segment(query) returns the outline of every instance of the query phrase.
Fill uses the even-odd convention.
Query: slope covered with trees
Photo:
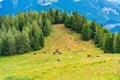
[[[38,13],[34,11],[29,11],[25,13],[20,12],[15,16],[9,15],[2,17],[0,17],[0,55],[7,55],[18,54],[25,53],[31,51],[33,51],[41,49],[43,46],[44,48],[44,37],[49,35],[52,29],[51,27],[51,23],[49,19],[47,18],[45,13],[44,12]]]
[[[120,34],[119,32],[114,34],[110,32],[110,31],[106,29],[101,25],[98,24],[94,21],[91,22],[87,21],[87,19],[83,16],[79,15],[77,12],[73,12],[72,14],[68,16],[68,14],[65,21],[65,26],[76,32],[81,33],[82,39],[86,41],[93,40],[96,46],[102,48],[100,49],[104,50],[105,53],[120,53],[120,45],[119,47],[120,41]]]
[[[74,31],[81,34],[83,40],[88,41],[92,39],[97,47],[100,47],[106,53],[120,53],[120,45],[119,47],[120,41],[120,33],[113,34],[109,31],[106,29],[102,27],[103,26],[98,24],[94,21],[91,22],[87,21],[87,20],[85,16],[81,16],[78,12],[73,12],[73,13],[69,15],[66,11],[63,12],[58,9],[56,10],[50,9],[50,10],[46,12],[42,11],[39,13],[38,13],[34,11],[29,11],[25,13],[19,12],[16,16],[10,15],[4,16],[0,16],[0,55],[8,55],[25,53],[31,51],[33,51],[41,49],[43,46],[44,48],[44,37],[48,36],[52,30],[51,24],[55,24],[64,23],[67,28],[69,28]]]

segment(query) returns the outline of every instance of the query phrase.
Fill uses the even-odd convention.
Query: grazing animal
[[[36,55],[36,53],[33,54]]]
[[[44,61],[47,62],[47,60]]]
[[[87,55],[87,57],[91,57],[93,55]]]
[[[91,58],[95,58],[91,55],[87,55],[87,57]]]
[[[46,54],[46,52],[42,52],[45,54]]]
[[[97,56],[95,57],[99,57],[101,56]]]
[[[58,49],[56,49],[56,53],[61,54],[63,53]]]
[[[63,53],[58,49],[56,49],[54,53],[53,51],[53,55],[56,55],[56,53],[61,54]]]
[[[56,49],[56,51],[58,54],[60,50],[58,49]]]
[[[62,61],[60,60],[62,59],[57,59],[58,62]]]
[[[56,55],[56,52],[53,52],[53,55]]]

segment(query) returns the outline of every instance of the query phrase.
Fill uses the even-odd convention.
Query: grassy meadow
[[[0,80],[15,80],[13,79],[9,79],[15,77],[17,77],[14,79],[25,80],[120,80],[120,54],[104,54],[103,51],[98,48],[96,48],[93,42],[94,41],[87,41],[87,42],[82,40],[80,35],[66,28],[65,28],[63,24],[59,24],[57,25],[53,25],[53,32],[49,35],[51,36],[46,37],[45,42],[45,47],[41,50],[28,53],[20,55],[16,55],[3,57],[0,57]],[[53,52],[57,49],[59,49],[62,53],[63,54],[59,54],[53,55]],[[66,46],[70,48],[69,49],[67,48],[66,47]]]

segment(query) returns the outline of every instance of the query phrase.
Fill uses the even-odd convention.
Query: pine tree
[[[42,30],[40,28],[40,34],[39,39],[39,43],[42,49],[43,46],[44,48],[44,38]]]
[[[17,31],[15,35],[14,34],[15,38],[16,46],[15,44],[17,54],[22,53],[24,52],[21,50],[22,41],[21,43],[22,38],[20,37],[22,37],[21,32]]]
[[[68,15],[66,11],[66,9],[63,13],[62,23],[65,23],[66,19],[67,19]]]
[[[17,18],[18,22],[19,29],[21,32],[25,23],[26,23],[24,15],[22,12],[19,12],[19,13],[16,18]]]
[[[39,18],[37,22],[37,23],[40,29],[41,28],[43,27],[43,23],[41,18]]]
[[[46,19],[44,25],[42,27],[42,31],[44,36],[48,36],[52,30],[51,24],[49,19]]]
[[[71,28],[70,21],[70,17],[68,16],[65,21],[65,23],[64,21],[65,27]]]
[[[120,53],[120,33],[118,33],[115,35],[114,44],[114,52],[116,53]]]
[[[31,50],[30,45],[30,40],[28,35],[27,32],[23,31],[21,32],[17,32],[17,34],[15,36],[16,43],[16,47],[17,53],[22,53],[29,52]]]
[[[54,21],[55,17],[55,13],[53,9],[51,7],[49,11],[50,12],[48,12],[50,16],[50,18],[49,18],[52,24],[55,23],[55,19]]]
[[[3,18],[2,20],[2,16],[0,16],[0,27],[1,29]]]
[[[15,39],[10,29],[9,30],[6,37],[4,38],[3,43],[2,51],[2,55],[12,55],[12,54],[16,53],[16,47],[15,49],[16,42],[15,44]]]
[[[104,41],[105,37],[105,33],[104,33],[103,29],[100,29],[99,33],[98,42],[100,48],[103,49]]]
[[[71,27],[73,31],[80,33],[84,24],[85,21],[86,23],[86,20],[83,15],[83,19],[77,12],[73,12],[73,14],[71,18]]]
[[[30,45],[30,40],[27,32],[26,31],[22,31],[22,35],[21,40],[23,46],[22,47],[24,53],[27,52],[29,52],[31,50]]]
[[[86,23],[83,27],[81,35],[83,40],[87,41],[90,40],[90,31],[88,23],[87,25]]]
[[[90,29],[91,35],[91,39],[94,39],[96,30],[96,23],[97,22],[93,21],[91,23]]]
[[[2,47],[3,41],[2,43],[2,38],[0,36],[0,56],[2,51]]]
[[[58,8],[55,13],[55,24],[61,23],[62,21],[62,14],[60,10]]]
[[[31,30],[32,34],[31,37],[32,35],[31,40],[31,46],[32,50],[39,50],[41,47],[39,42],[40,36],[40,30],[37,24],[36,23],[35,21],[32,26],[32,32]]]
[[[105,37],[104,45],[103,49],[105,53],[113,53],[114,52],[113,47],[113,38],[111,34],[107,35]]]
[[[85,16],[82,16],[81,25],[82,26],[84,26],[85,23],[87,23],[87,20]],[[81,17],[80,16],[80,18],[81,18]]]

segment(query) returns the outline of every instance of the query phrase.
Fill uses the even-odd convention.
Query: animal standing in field
[[[36,55],[36,53],[33,54]]]
[[[54,53],[53,51],[53,55],[56,55],[56,53],[61,54],[63,53],[58,49],[56,49]]]
[[[62,61],[60,60],[62,59],[57,59],[58,62]]]
[[[45,54],[46,54],[46,52],[42,52]]]
[[[101,56],[97,56],[95,57],[99,57]]]
[[[56,55],[56,52],[53,52],[53,55]]]
[[[95,58],[91,55],[87,55],[88,58]]]

